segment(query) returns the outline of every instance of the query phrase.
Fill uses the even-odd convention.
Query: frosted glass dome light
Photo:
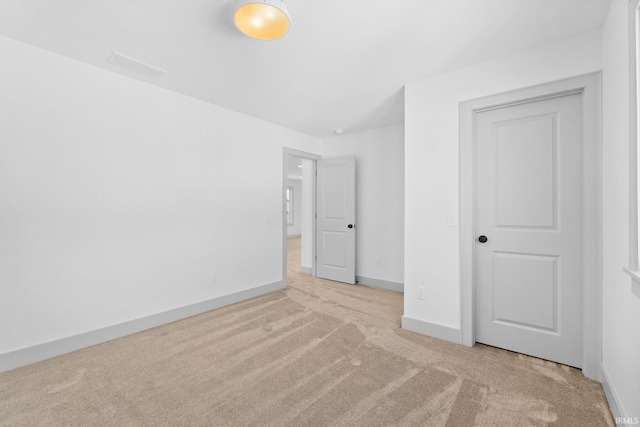
[[[278,39],[286,35],[290,28],[291,20],[287,10],[282,0],[239,0],[236,11],[234,20],[237,28],[245,34],[251,37],[262,40],[273,40]]]

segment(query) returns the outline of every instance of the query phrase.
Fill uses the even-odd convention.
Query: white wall
[[[368,284],[365,277],[397,283],[404,283],[403,267],[404,261],[404,133],[403,124],[339,136],[323,140],[323,158],[327,158],[353,154],[356,158],[357,218],[357,247],[356,274],[362,277],[361,283]]]
[[[447,226],[447,213],[459,213],[458,104],[463,101],[595,71],[601,69],[601,33],[598,31],[476,65],[406,85],[405,92],[405,317],[427,324],[460,330],[459,229]],[[417,299],[417,286],[426,287],[426,298],[423,302]]]
[[[302,189],[301,180],[287,179],[285,185],[293,187],[293,224],[287,226],[287,234],[289,237],[301,235],[302,211],[301,212],[302,202]]]
[[[629,234],[628,196],[629,184],[629,73],[627,0],[613,0],[603,30],[603,313],[603,364],[609,385],[616,395],[623,415],[630,417],[640,417],[640,299],[631,292],[630,277],[621,269],[629,264],[628,238]]]
[[[319,153],[320,141],[295,132],[17,42],[0,37],[0,94],[0,322],[0,354],[274,282],[282,281],[282,146]],[[212,271],[217,271],[217,284],[211,284]]]

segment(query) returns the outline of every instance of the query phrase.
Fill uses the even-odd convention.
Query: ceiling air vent
[[[164,75],[166,71],[142,62],[117,52],[113,52],[107,59],[107,62],[150,78],[158,78]]]

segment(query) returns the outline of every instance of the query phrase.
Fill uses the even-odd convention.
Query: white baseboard
[[[37,362],[94,345],[139,332],[182,319],[273,292],[285,288],[282,281],[263,285],[215,298],[124,322],[52,341],[0,354],[0,372],[6,371]]]
[[[312,273],[312,268],[310,267],[305,267],[301,266],[300,269],[300,273],[307,274],[311,275]]]
[[[461,330],[438,324],[428,322],[412,318],[407,316],[402,316],[402,328],[414,332],[433,337],[452,342],[457,344],[461,344]]]
[[[398,292],[404,293],[404,283],[395,282],[379,279],[372,278],[361,276],[356,276],[357,283],[359,284],[379,288],[385,289]]]
[[[601,365],[602,375],[603,380],[601,383],[611,411],[614,419],[619,418],[623,418],[629,416],[623,409],[616,390],[614,385],[611,381],[610,377],[604,365]]]

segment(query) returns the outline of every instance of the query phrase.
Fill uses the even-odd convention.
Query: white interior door
[[[582,287],[581,283],[582,255],[581,231],[582,223],[581,197],[582,191],[582,94],[573,94],[486,111],[476,114],[475,133],[475,214],[476,248],[475,252],[476,314],[476,341],[577,367],[582,365]]]
[[[355,284],[356,236],[356,190],[355,155],[317,160],[317,253],[316,273],[318,277],[347,283]]]

